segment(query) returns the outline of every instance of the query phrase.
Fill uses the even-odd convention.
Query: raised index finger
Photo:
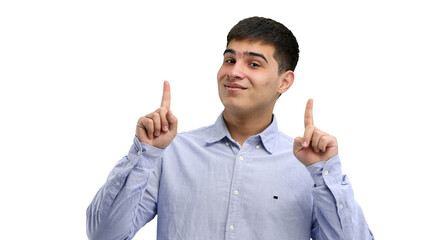
[[[306,106],[305,113],[304,122],[305,128],[309,125],[314,125],[313,118],[313,99],[309,99]]]
[[[164,81],[163,90],[162,100],[161,103],[161,107],[166,107],[164,108],[170,109],[171,94],[170,91],[170,85],[168,81]]]

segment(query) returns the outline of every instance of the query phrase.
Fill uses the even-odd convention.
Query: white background
[[[278,100],[275,110],[281,130],[294,137],[303,134],[303,113],[307,98],[314,97],[314,118],[317,126],[337,137],[344,171],[350,178],[359,202],[377,239],[419,239],[424,237],[425,198],[425,107],[425,16],[421,1],[258,1],[194,2],[180,1],[16,1],[0,2],[0,181],[1,185],[0,210],[1,226],[0,239],[85,239],[85,214],[86,208],[116,162],[126,154],[132,143],[136,121],[139,117],[156,109],[160,104],[163,80],[170,80],[172,93],[172,110],[179,119],[179,132],[212,124],[223,108],[217,95],[216,75],[221,63],[227,33],[238,20],[255,15],[270,17],[283,23],[292,30],[299,42],[301,53],[294,86]],[[155,239],[155,220],[141,230],[135,239]]]

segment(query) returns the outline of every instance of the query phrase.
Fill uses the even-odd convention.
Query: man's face
[[[274,46],[260,41],[240,40],[231,40],[225,50],[223,63],[217,74],[219,96],[225,108],[229,113],[245,114],[250,113],[259,113],[267,111],[272,111],[276,100],[282,91],[280,90],[283,74],[278,75],[278,64],[273,56],[275,51]]]

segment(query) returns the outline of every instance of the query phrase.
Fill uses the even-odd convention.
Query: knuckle
[[[319,129],[315,127],[314,128],[314,133],[318,135],[323,135],[323,132]]]
[[[155,112],[155,111],[148,114],[147,114],[144,116],[148,118],[152,118],[152,117]]]
[[[138,127],[139,125],[143,125],[144,120],[145,122],[145,117],[140,117],[137,122]]]
[[[152,126],[154,122],[153,121],[152,119],[148,118],[147,118],[144,124],[146,125],[144,126],[151,127]]]
[[[167,109],[166,108],[162,106],[163,107],[158,108],[155,112],[156,114],[163,115],[167,113]]]
[[[144,124],[145,123],[146,123],[148,118],[144,117],[140,117],[142,118],[139,118],[138,123]]]
[[[163,106],[158,109],[158,111],[162,113],[166,113],[168,111],[166,107]]]
[[[325,145],[327,141],[327,137],[325,136],[321,136],[318,141],[318,145],[321,146]]]

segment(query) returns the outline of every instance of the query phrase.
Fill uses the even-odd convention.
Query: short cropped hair
[[[295,37],[289,29],[282,24],[272,19],[260,17],[251,17],[239,21],[230,31],[227,36],[227,44],[228,46],[231,40],[259,40],[267,44],[272,44],[275,48],[274,57],[278,64],[278,72],[281,73],[288,70],[294,71],[299,58],[299,46]]]

